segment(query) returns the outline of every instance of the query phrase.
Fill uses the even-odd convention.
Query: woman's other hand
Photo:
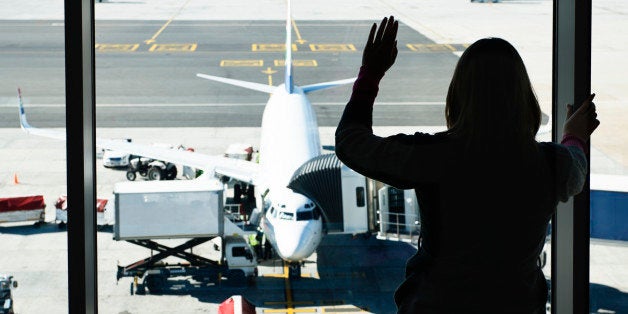
[[[396,38],[398,27],[398,21],[395,21],[393,15],[388,18],[384,18],[381,23],[378,30],[375,22],[370,31],[369,37],[363,53],[362,65],[369,69],[377,72],[382,75],[394,64],[398,51]]]
[[[573,105],[569,104],[567,106],[567,119],[564,125],[564,134],[569,134],[577,137],[586,142],[597,127],[599,126],[600,122],[597,118],[597,115],[595,105],[592,101],[596,94],[591,94],[574,113]]]

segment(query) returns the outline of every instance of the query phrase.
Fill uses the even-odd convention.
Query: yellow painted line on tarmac
[[[296,67],[317,67],[318,65],[317,61],[315,60],[292,60],[292,65]],[[274,65],[277,66],[281,66],[281,67],[285,66],[285,60],[283,59],[277,59],[275,60],[274,61]]]
[[[132,52],[137,50],[139,46],[139,44],[95,44],[95,50],[99,52]]]
[[[274,274],[264,275],[267,277],[283,278],[285,286],[285,293],[286,301],[278,301],[264,302],[265,305],[285,305],[285,309],[271,309],[263,310],[263,313],[284,313],[288,314],[301,313],[316,313],[318,309],[314,308],[295,308],[295,305],[313,305],[315,302],[307,301],[294,301],[289,277],[289,271],[288,264],[284,262],[283,270],[283,274]]]
[[[296,40],[299,44],[303,44],[307,42],[306,40],[302,39],[301,35],[298,29],[295,21],[293,19],[292,22],[292,26],[294,30],[297,37],[297,40]]]
[[[423,53],[440,52],[451,52],[456,50],[450,45],[438,44],[407,44],[406,46],[411,50],[417,52]]]
[[[456,51],[458,49],[455,49],[452,45],[448,44],[443,44],[443,45],[452,51]]]
[[[175,44],[153,44],[149,49],[150,52],[192,52],[196,50],[197,48],[197,44],[195,43],[177,43]]]
[[[351,44],[310,44],[309,46],[311,51],[316,52],[347,52],[356,51],[355,45]]]
[[[269,67],[265,70],[261,72],[268,75],[268,85],[273,86],[272,74],[276,73],[277,71],[274,70],[270,67]]]
[[[412,51],[422,53],[428,53],[449,52],[462,51],[471,45],[466,43],[460,44],[451,44],[447,43],[441,44],[432,43],[430,44],[407,44],[406,47]]]
[[[264,65],[264,61],[262,60],[221,60],[220,65],[222,67],[260,67]]]
[[[149,39],[144,41],[147,44],[151,44],[155,42],[157,37],[163,32],[166,28],[182,11],[188,4],[191,0],[187,0],[178,10],[158,31]]]
[[[252,44],[251,49],[255,52],[281,52],[285,51],[285,49],[286,45],[284,44],[262,43],[258,43],[260,44]],[[298,49],[296,44],[291,44],[292,51],[297,51]]]

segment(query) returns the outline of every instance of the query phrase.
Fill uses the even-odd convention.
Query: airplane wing
[[[260,165],[254,162],[229,158],[221,156],[212,156],[199,153],[140,144],[107,139],[96,138],[96,146],[100,148],[114,150],[126,153],[188,166],[193,168],[202,169],[204,173],[213,175],[218,174],[230,177],[240,181],[255,185],[260,184]],[[22,129],[29,134],[61,140],[66,140],[66,136],[65,132],[54,130],[33,127],[28,123],[22,102],[21,93],[18,88],[18,99],[20,124]]]

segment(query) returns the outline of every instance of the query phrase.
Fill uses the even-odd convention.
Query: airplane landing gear
[[[298,262],[291,262],[289,265],[289,278],[292,279],[297,279],[301,278],[301,264]]]

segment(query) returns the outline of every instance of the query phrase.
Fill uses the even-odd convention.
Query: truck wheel
[[[166,280],[163,276],[157,275],[149,275],[145,278],[144,283],[145,285],[148,289],[151,294],[157,294],[161,293],[164,289],[165,288]]]
[[[136,294],[139,295],[145,295],[146,293],[145,285],[143,284],[137,284]]]
[[[238,269],[229,272],[228,281],[230,286],[241,286],[246,284],[247,283],[247,279],[245,274],[242,270]]]
[[[126,174],[126,178],[130,181],[134,181],[136,179],[136,175],[134,171],[127,171]]]
[[[289,264],[289,278],[292,279],[300,279],[301,277],[301,266],[298,262],[294,262]]]
[[[178,173],[177,168],[174,164],[169,164],[166,171],[166,177],[168,180],[172,180],[176,179]]]
[[[147,176],[149,180],[161,180],[163,176],[162,173],[161,169],[157,167],[151,167],[148,171]]]

